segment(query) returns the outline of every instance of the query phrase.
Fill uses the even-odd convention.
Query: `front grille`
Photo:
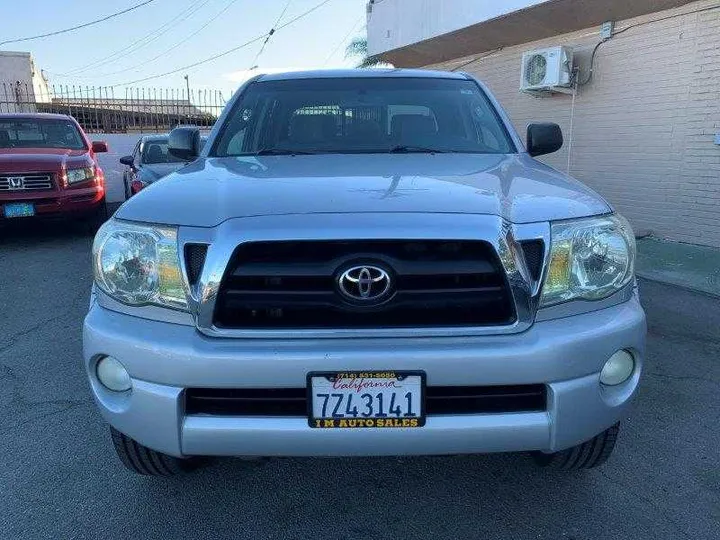
[[[269,329],[355,328],[484,326],[511,324],[515,319],[512,298],[502,266],[492,246],[482,241],[383,241],[324,241],[264,242],[243,244],[236,249],[224,276],[215,306],[214,323],[218,328]],[[378,303],[351,300],[339,290],[338,280],[343,270],[352,266],[376,265],[387,271],[393,284],[392,290]]]
[[[53,189],[52,174],[35,174],[31,175],[9,174],[4,174],[0,176],[0,191],[27,191],[48,190]]]
[[[307,416],[307,403],[306,390],[302,388],[260,389],[212,389],[190,388],[185,391],[185,409],[187,414],[231,415],[240,416]]]
[[[440,415],[506,413],[546,410],[546,386],[541,384],[531,385],[499,386],[427,386],[425,409],[427,416]],[[304,417],[308,412],[306,388],[261,389],[224,389],[190,388],[185,391],[185,414],[203,414],[221,416],[261,416]]]
[[[532,411],[541,411],[546,409],[546,385],[488,386],[435,387],[429,386],[426,390],[426,414],[431,415],[455,414],[501,413]]]

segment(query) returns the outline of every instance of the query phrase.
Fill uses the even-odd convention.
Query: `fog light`
[[[116,359],[112,357],[105,357],[98,362],[96,370],[99,381],[107,388],[112,391],[121,392],[129,390],[132,385],[131,379],[129,374],[122,364]]]
[[[625,350],[620,350],[613,354],[603,367],[600,376],[600,382],[605,385],[611,386],[620,384],[626,381],[632,374],[635,367],[635,363],[633,355],[629,352]]]

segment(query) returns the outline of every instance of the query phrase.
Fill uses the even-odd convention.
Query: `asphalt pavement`
[[[26,225],[0,229],[0,480],[0,539],[173,538],[483,539],[720,539],[720,299],[653,282],[641,282],[642,299],[649,317],[649,342],[645,376],[634,412],[624,421],[615,454],[602,469],[566,474],[537,470],[523,454],[395,459],[276,459],[260,463],[225,459],[184,478],[152,479],[132,475],[121,466],[111,446],[108,430],[92,403],[81,361],[81,323],[89,302],[91,236],[79,227],[57,224],[28,230]]]

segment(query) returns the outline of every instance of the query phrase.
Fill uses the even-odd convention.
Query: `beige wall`
[[[702,8],[720,5],[718,0],[703,0],[683,7],[617,23],[617,30],[642,23],[614,37],[598,49],[593,81],[577,90],[571,134],[572,95],[533,97],[519,92],[521,56],[524,51],[542,46],[569,45],[576,50],[584,79],[590,51],[600,39],[596,28],[505,49],[460,68],[476,75],[488,85],[506,109],[521,135],[530,121],[556,121],[562,126],[567,142],[561,151],[544,160],[561,171],[567,171],[569,140],[572,134],[570,173],[598,191],[632,221],[636,231],[651,231],[657,236],[679,241],[720,247],[720,146],[714,144],[715,133],[720,132],[720,9],[698,13],[688,13]],[[473,59],[469,57],[431,67],[452,70]]]
[[[16,100],[18,92],[24,103],[23,107],[15,107],[18,109],[22,108],[24,113],[35,108],[27,102],[49,102],[51,97],[47,82],[41,70],[37,68],[30,53],[26,52],[0,51],[0,102],[12,102]],[[0,112],[21,112],[18,110],[8,111],[4,109]]]

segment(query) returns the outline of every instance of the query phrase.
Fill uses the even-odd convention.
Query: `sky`
[[[37,67],[45,71],[51,84],[93,86],[121,85],[170,71],[200,61],[268,33],[287,6],[280,25],[319,4],[322,0],[155,0],[150,4],[102,23],[66,34],[2,46],[0,50],[29,51],[33,56]],[[352,66],[357,60],[345,59],[345,46],[354,37],[365,35],[365,0],[331,0],[327,4],[295,23],[274,33],[259,59],[254,60],[263,45],[261,40],[209,63],[159,78],[131,84],[132,87],[185,89],[184,75],[188,74],[191,90],[216,89],[225,92],[234,90],[248,75],[248,70],[255,65],[263,72]],[[138,4],[142,0],[112,0],[108,2],[93,0],[0,0],[2,16],[2,41],[50,32],[87,22]]]

